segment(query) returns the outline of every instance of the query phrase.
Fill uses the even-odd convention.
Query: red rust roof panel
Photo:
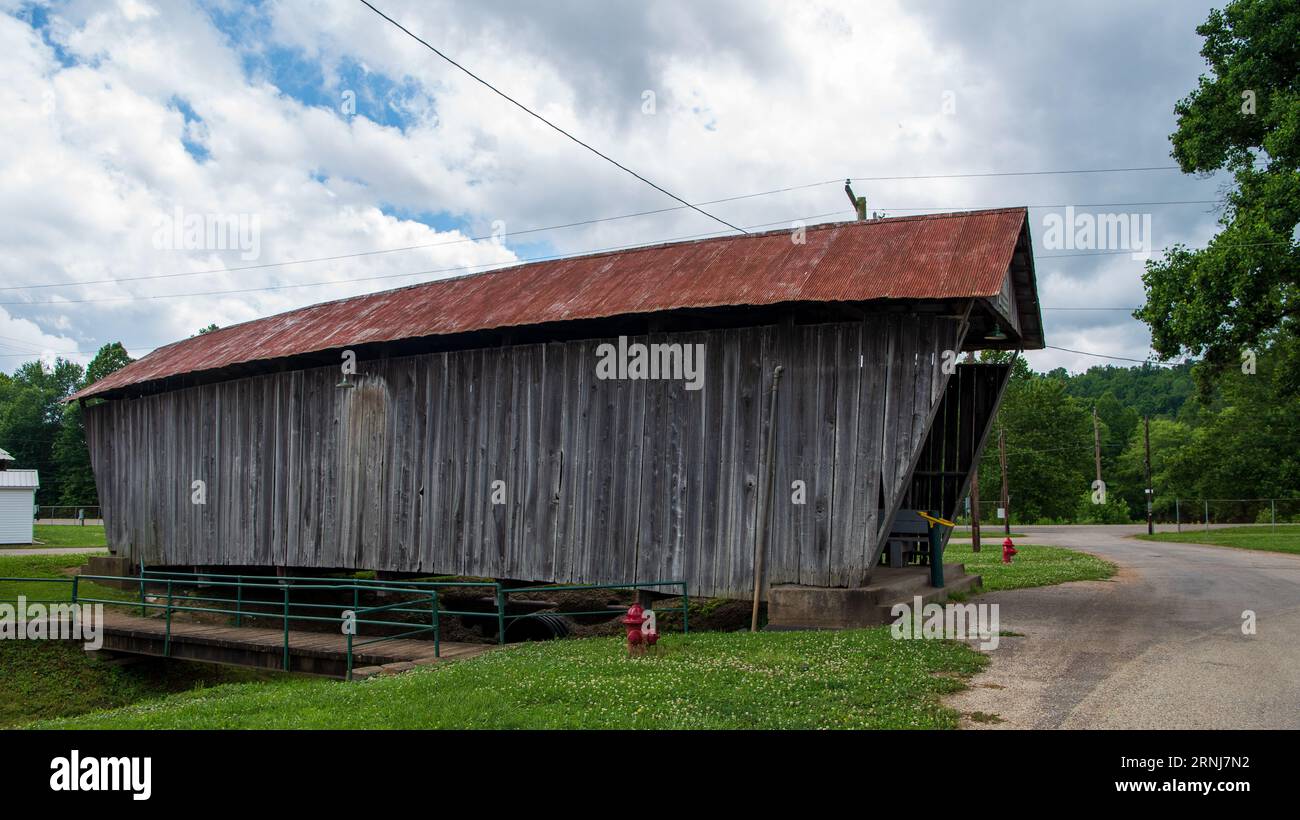
[[[1022,208],[882,219],[808,227],[805,244],[793,244],[789,230],[655,246],[527,264],[319,304],[221,329],[165,346],[74,395],[86,397],[161,378],[367,343],[508,327],[689,308],[775,304],[792,301],[848,301],[990,297],[998,295],[1027,215]]]

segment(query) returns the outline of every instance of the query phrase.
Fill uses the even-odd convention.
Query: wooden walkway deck
[[[103,650],[114,652],[280,670],[284,670],[284,634],[282,629],[201,623],[172,619],[170,652],[166,644],[166,621],[158,617],[142,617],[125,613],[104,611]],[[440,655],[436,657],[433,640],[403,638],[356,646],[376,636],[354,636],[353,665],[354,679],[451,660],[472,657],[494,648],[495,644],[440,642]],[[289,630],[289,671],[345,678],[347,667],[347,637],[335,631]]]

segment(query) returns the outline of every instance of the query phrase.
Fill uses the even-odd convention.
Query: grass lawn
[[[4,671],[0,688],[0,728],[10,728],[35,720],[70,716],[137,703],[169,694],[232,681],[250,681],[269,675],[245,669],[151,659],[127,666],[114,666],[88,656],[79,643],[50,641],[0,640],[0,666]]]
[[[75,569],[82,566],[91,555],[78,553],[54,555],[0,554],[0,578],[6,577],[70,579]],[[14,601],[20,593],[30,601],[40,600],[65,602],[70,600],[71,586],[67,580],[53,580],[49,582],[36,581],[10,582],[0,581],[0,601]],[[138,594],[136,590],[122,590],[87,581],[79,583],[79,592],[82,596],[118,600],[137,600]]]
[[[107,547],[103,525],[34,525],[34,537],[38,543],[29,546],[33,547]],[[7,545],[11,548],[24,548],[30,545]]]
[[[10,727],[37,719],[52,718],[112,708],[200,686],[265,678],[267,673],[207,665],[148,660],[129,666],[112,666],[89,657],[80,644],[51,641],[0,640],[0,727]],[[65,578],[89,556],[82,554],[45,556],[0,554],[0,577]],[[65,583],[28,582],[0,582],[0,602],[12,602],[21,594],[30,600],[68,601],[70,586]],[[86,582],[81,585],[81,593],[96,598],[135,599],[135,590],[125,591]]]
[[[281,675],[239,680],[254,673],[210,667],[153,666],[143,680],[118,678],[136,669],[99,666],[67,647],[6,642],[0,648],[3,668],[20,670],[7,692],[0,686],[0,725],[69,728],[956,728],[959,714],[939,703],[988,661],[979,652],[957,642],[894,640],[887,627],[840,632],[715,632],[665,635],[660,656],[626,659],[621,638],[603,637],[520,644],[463,661],[355,683]],[[972,554],[969,545],[949,544],[946,557],[983,576],[986,591],[1111,577],[1115,566],[1091,555],[1057,547],[1022,545],[1013,565],[1002,565],[1000,547]],[[81,562],[81,556],[0,556],[0,575],[58,575]],[[6,592],[0,584],[0,598],[10,598],[18,585]],[[235,676],[236,682],[221,682],[220,675]]]
[[[1300,524],[1277,525],[1276,531],[1268,525],[1245,526],[1206,530],[1194,530],[1186,526],[1182,533],[1158,533],[1154,535],[1140,535],[1136,537],[1149,541],[1195,543],[1244,549],[1300,554]]]
[[[358,683],[286,678],[274,682],[213,687],[93,715],[40,723],[38,727],[162,728],[955,728],[959,714],[939,704],[939,696],[964,688],[961,678],[980,670],[986,659],[965,645],[948,641],[893,640],[886,627],[842,632],[708,633],[666,635],[661,655],[626,659],[621,638],[591,638],[520,644],[463,661]]]
[[[9,549],[18,549],[72,547],[107,547],[103,525],[63,525],[35,524],[34,529],[35,544],[10,544],[0,545],[0,550]]]
[[[999,543],[984,543],[979,553],[973,552],[969,544],[949,543],[944,552],[944,562],[949,563],[963,563],[969,573],[982,575],[983,591],[1015,589],[1082,580],[1101,580],[1113,576],[1117,570],[1114,564],[1089,554],[1059,547],[1036,545],[1017,545],[1018,554],[1014,556],[1012,564],[1003,564],[1001,560],[1002,551]]]

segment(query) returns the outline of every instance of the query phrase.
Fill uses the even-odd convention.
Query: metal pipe
[[[758,628],[759,612],[766,545],[768,534],[772,492],[775,479],[774,446],[776,423],[776,405],[780,378],[784,367],[779,364],[774,370],[770,393],[768,417],[769,421],[765,451],[767,469],[765,487],[761,498],[760,527],[755,547],[754,562],[754,580],[751,619],[751,632],[756,632]]]

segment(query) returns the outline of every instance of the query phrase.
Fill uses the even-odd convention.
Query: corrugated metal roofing
[[[0,489],[37,489],[39,485],[38,471],[33,469],[9,469],[0,471]]]
[[[87,397],[162,378],[362,344],[501,328],[691,308],[768,305],[787,302],[993,297],[999,293],[1028,214],[1024,208],[1014,208],[809,226],[803,244],[792,243],[790,230],[717,238],[537,262],[319,304],[204,334],[165,346],[73,395]]]

